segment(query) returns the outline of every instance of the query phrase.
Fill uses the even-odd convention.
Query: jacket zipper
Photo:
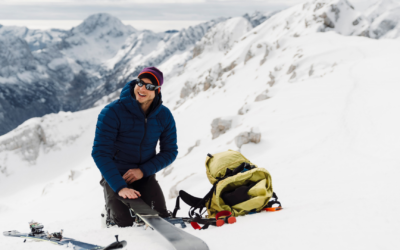
[[[119,151],[119,150],[118,148],[114,154],[112,159],[114,160]]]
[[[147,130],[147,118],[145,118],[145,130],[143,138],[140,144],[140,158],[139,163],[141,163],[141,159],[142,157],[141,152],[142,144],[145,138]]]
[[[144,113],[145,119],[145,131],[144,135],[140,144],[139,155],[140,155],[139,164],[141,163],[142,156],[141,152],[143,140],[144,140],[146,135],[147,129],[147,117],[150,117],[153,112],[159,108],[160,105],[161,107],[162,101],[150,112],[152,113],[149,113],[146,117],[146,115],[140,107],[139,108],[141,111],[143,115]]]

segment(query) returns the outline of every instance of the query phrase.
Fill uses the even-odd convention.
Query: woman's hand
[[[118,195],[122,197],[122,198],[135,199],[141,196],[140,192],[136,191],[137,190],[126,188],[121,189],[118,193]]]
[[[136,169],[131,169],[126,172],[123,176],[123,179],[127,182],[125,183],[130,184],[134,182],[135,181],[140,180],[143,176],[143,172],[138,168]]]

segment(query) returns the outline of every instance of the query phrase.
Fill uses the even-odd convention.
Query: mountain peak
[[[136,31],[134,28],[128,25],[124,25],[119,19],[109,14],[105,13],[97,13],[99,14],[94,14],[85,19],[80,25],[73,29],[74,34],[76,31],[88,35],[95,32],[99,30],[111,32],[110,34],[117,31],[131,33]]]
[[[258,11],[255,11],[254,13],[250,15],[247,13],[244,15],[242,16],[250,22],[253,28],[259,25],[267,19],[267,17],[262,13]]]

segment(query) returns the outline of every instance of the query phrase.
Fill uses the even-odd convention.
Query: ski
[[[141,198],[131,199],[124,199],[120,197],[120,200],[133,212],[132,216],[138,216],[135,218],[138,218],[149,227],[155,230],[170,242],[174,246],[176,250],[185,250],[189,249],[194,250],[209,250],[207,244],[202,240],[194,236],[175,226],[171,223],[164,219],[159,217],[158,213],[145,203]]]
[[[31,233],[21,233],[17,230],[7,231],[3,232],[3,235],[9,237],[16,237],[25,238],[24,242],[28,239],[30,239],[50,242],[54,244],[60,245],[64,245],[72,249],[77,250],[106,250],[119,249],[124,247],[127,245],[126,241],[119,241],[117,235],[115,236],[117,241],[105,247],[87,243],[75,240],[75,239],[63,237],[63,231],[49,234],[49,233],[43,231],[43,225],[36,222],[30,222]]]

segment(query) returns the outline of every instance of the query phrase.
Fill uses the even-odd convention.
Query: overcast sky
[[[95,0],[7,0],[0,0],[0,20],[82,20],[92,14],[105,12],[115,16],[122,20],[208,20],[219,17],[229,17],[240,16],[246,13],[252,13],[257,10],[263,12],[285,9],[286,8],[305,1],[301,0],[244,0],[240,1],[220,0]],[[352,4],[364,6],[374,0],[350,0]]]

